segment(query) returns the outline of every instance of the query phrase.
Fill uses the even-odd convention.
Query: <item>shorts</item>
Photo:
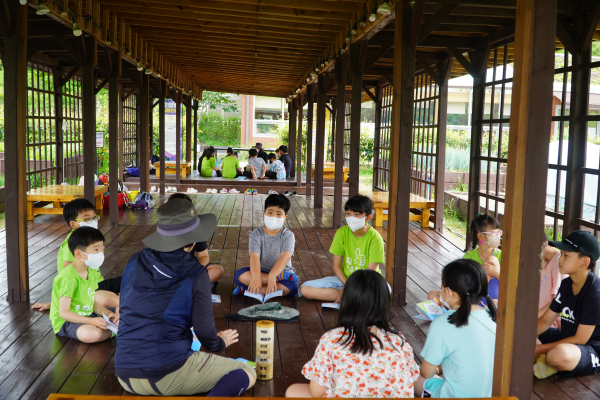
[[[82,326],[87,324],[74,323],[68,322],[70,321],[65,321],[60,330],[55,335],[66,337],[77,340],[80,340],[77,336],[77,330]],[[94,313],[89,316],[91,318],[102,317]],[[110,311],[115,312],[115,308],[109,308]]]
[[[436,398],[440,396],[441,389],[445,382],[445,380],[441,378],[437,377],[428,378],[424,383],[423,387],[422,398]]]
[[[188,395],[209,392],[223,376],[232,371],[242,369],[246,371],[256,378],[256,373],[254,369],[246,363],[199,351],[193,353],[179,369],[157,380],[152,379],[124,378],[118,377],[119,382],[126,391],[141,395],[161,395],[165,396]]]
[[[98,289],[96,290],[103,290],[115,293],[116,294],[120,294],[121,288],[121,282],[122,278],[120,275],[119,277],[108,279],[106,279],[102,281],[98,284]]]
[[[569,377],[589,375],[600,373],[600,358],[595,348],[590,345],[585,345],[573,344],[578,347],[581,353],[580,359],[576,367],[570,371],[559,371],[558,374],[562,377]],[[546,331],[537,337],[543,344],[553,343],[562,339],[561,331],[557,328],[550,328]]]
[[[283,280],[276,282],[281,284],[291,291],[289,293],[286,297],[295,297],[298,292],[298,283],[294,281],[288,280]],[[243,284],[239,280],[239,276],[245,273],[250,271],[250,267],[246,267],[240,269],[235,272],[234,277],[234,281],[237,286],[241,287],[245,290],[247,290],[248,286]],[[261,269],[261,273],[269,274],[271,270]]]
[[[344,285],[340,279],[335,276],[332,276],[305,282],[301,287],[325,288],[332,289],[341,289]],[[390,294],[392,293],[391,286],[387,282]],[[298,297],[302,297],[301,293],[302,292],[298,291]]]

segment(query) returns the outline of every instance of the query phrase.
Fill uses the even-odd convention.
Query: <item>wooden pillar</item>
[[[381,155],[380,148],[381,122],[382,104],[382,97],[383,89],[380,85],[375,88],[375,95],[376,101],[375,101],[374,142],[373,174],[373,190],[378,185],[379,181],[379,171],[377,167],[379,164]]]
[[[29,300],[28,250],[26,189],[26,139],[28,130],[26,121],[27,103],[27,19],[28,7],[22,6],[17,2],[4,0],[2,6],[6,8],[10,28],[5,28],[3,32],[5,36],[3,61],[4,73],[5,182],[5,198],[7,282],[8,289],[7,300],[11,302]]]
[[[313,202],[314,209],[323,209],[323,185],[324,157],[325,135],[325,123],[326,101],[326,93],[329,77],[329,73],[327,72],[320,75],[318,79],[317,94],[317,117],[316,140],[315,146],[316,150],[315,163],[315,194]]]
[[[296,143],[296,154],[297,176],[296,174],[297,181],[296,186],[300,187],[302,174],[301,175],[302,153],[302,138],[303,116],[304,93],[301,93],[297,100],[298,106],[298,123]]]
[[[538,268],[531,267],[539,264],[539,254],[535,251],[543,240],[549,144],[548,133],[551,127],[554,68],[555,36],[557,0],[517,0],[513,88],[512,95],[506,198],[499,299],[499,307],[494,364],[493,396],[514,396],[521,399],[529,399],[532,393],[533,377],[531,370],[534,357],[537,322],[537,310],[540,282]]]
[[[178,91],[176,93],[176,183],[180,185],[181,177],[180,171],[181,153],[181,111],[182,93]]]
[[[149,143],[149,147],[148,149],[149,153],[148,157],[149,159],[150,155],[154,154],[154,146],[153,129],[154,125],[153,114],[154,106],[153,108],[154,102],[154,98],[150,95],[148,102],[149,104],[148,121]]]
[[[290,177],[293,178],[295,177],[295,171],[296,149],[297,127],[297,100],[293,99],[289,104],[289,140],[288,153],[292,161],[290,171]]]
[[[191,160],[192,139],[191,134],[192,136],[192,98],[188,94],[186,101],[186,158],[185,156],[186,162],[190,162]]]
[[[52,67],[53,81],[53,95],[55,115],[55,121],[54,126],[56,137],[56,163],[57,167],[56,178],[56,184],[62,184],[64,179],[64,147],[63,124],[63,89],[62,91],[63,83],[63,67]]]
[[[343,155],[344,147],[345,109],[346,105],[345,94],[346,79],[348,63],[348,56],[342,56],[335,59],[335,82],[337,90],[336,103],[336,122],[335,145],[335,166],[334,193],[334,203],[333,228],[337,229],[342,226],[343,204],[343,177],[344,157]]]
[[[159,82],[160,88],[161,86],[159,101],[159,147],[160,169],[159,173],[160,177],[160,195],[165,195],[165,96],[167,93],[167,82],[163,80]]]
[[[109,158],[109,177],[118,177],[119,159],[118,145],[119,127],[119,85],[118,80],[121,75],[122,70],[121,53],[113,50],[106,50],[105,54],[110,53],[110,67],[109,76],[109,96],[108,103],[109,125],[109,142],[108,146]],[[118,226],[119,222],[119,211],[118,207],[117,182],[113,178],[110,183],[113,193],[109,198],[109,202],[110,226]]]
[[[194,138],[193,143],[194,143],[193,154],[193,161],[194,163],[193,170],[197,170],[197,164],[198,158],[197,154],[198,142],[198,101],[196,98],[193,103],[194,116],[193,131]]]
[[[364,65],[368,46],[368,41],[362,41],[350,45],[350,70],[352,81],[350,139],[349,164],[349,198],[359,194],[360,160],[360,133],[361,115],[362,93],[362,82]],[[339,89],[338,91],[338,100],[339,98]]]
[[[335,98],[333,98],[330,102],[330,115],[331,133],[330,144],[331,148],[330,153],[330,160],[331,162],[335,162],[335,150],[336,116],[336,109],[337,111]]]
[[[149,105],[150,101],[149,90],[149,76],[143,73],[142,78],[142,83],[138,98],[138,105],[139,113],[138,113],[139,138],[138,142],[140,145],[138,152],[139,162],[138,166],[140,170],[140,191],[150,192],[149,163],[149,120],[149,113],[150,109]]]
[[[123,156],[124,152],[123,145],[123,110],[124,96],[123,89],[120,84],[118,90],[119,96],[119,106],[118,115],[119,119],[118,126],[119,131],[118,140],[118,149],[119,154],[118,161],[118,174],[119,180],[124,181],[124,163]]]
[[[97,46],[95,37],[83,35],[85,54],[80,54],[83,66],[82,71],[82,119],[84,175],[84,197],[93,204],[95,204],[95,188],[94,175],[97,171],[96,140],[96,106],[94,68],[97,62]]]
[[[572,25],[575,32],[574,42],[575,40],[577,50],[572,52],[572,60],[573,70],[572,75],[569,120],[569,138],[567,158],[566,182],[564,218],[562,237],[566,237],[570,232],[581,229],[578,219],[582,219],[585,175],[583,170],[586,166],[586,153],[588,121],[582,118],[588,114],[589,108],[590,76],[591,68],[583,66],[591,61],[591,45],[583,52],[577,51],[581,48],[580,43],[585,40],[586,31],[584,33],[585,21],[584,15],[580,12],[574,19]]]
[[[392,287],[394,306],[402,306],[406,304],[406,294],[408,247],[409,216],[411,185],[411,168],[413,105],[416,49],[414,45],[410,45],[410,32],[412,13],[408,0],[396,4],[395,31],[394,40],[393,97],[391,126],[389,205],[386,269],[386,276]]]
[[[438,68],[439,101],[437,118],[438,122],[437,143],[435,177],[435,203],[434,228],[437,232],[442,233],[443,229],[444,192],[445,172],[446,144],[447,114],[448,92],[448,82],[454,61],[452,58],[439,63]]]
[[[307,88],[308,109],[307,110],[307,134],[306,163],[305,161],[306,169],[306,175],[305,184],[306,188],[305,195],[310,197],[312,193],[312,168],[313,146],[312,147],[313,139],[313,128],[314,106],[314,90],[315,86],[312,82]]]

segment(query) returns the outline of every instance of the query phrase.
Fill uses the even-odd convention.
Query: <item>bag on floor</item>
[[[299,315],[300,314],[298,310],[283,306],[278,302],[257,305],[242,309],[236,313],[224,315],[225,319],[232,321],[252,321],[269,320],[277,322],[293,322],[298,321]]]
[[[117,193],[118,197],[118,208],[120,209],[125,208],[129,200],[127,194],[123,192],[119,192]],[[107,209],[109,208],[110,195],[108,192],[104,197],[104,208]]]
[[[132,167],[127,169],[128,174],[133,177],[140,177],[140,169],[136,167]]]
[[[138,209],[142,209],[153,208],[155,204],[155,202],[153,198],[149,193],[145,192],[140,192],[136,197],[132,205],[131,203],[130,208]]]

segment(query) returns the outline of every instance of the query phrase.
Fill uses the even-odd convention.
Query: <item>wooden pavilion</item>
[[[217,0],[2,0],[0,8],[1,50],[4,72],[6,183],[6,230],[8,302],[29,301],[28,225],[26,219],[26,193],[29,187],[73,181],[83,175],[85,197],[94,200],[96,93],[108,84],[109,91],[109,175],[118,175],[134,159],[141,168],[140,190],[149,191],[150,124],[159,125],[159,156],[165,156],[165,97],[187,107],[186,162],[192,158],[193,114],[203,90],[287,97],[290,111],[290,148],[298,173],[301,168],[301,128],[306,104],[308,127],[316,114],[316,157],[314,191],[309,173],[304,184],[315,211],[324,208],[323,173],[325,147],[331,145],[336,167],[350,166],[349,195],[358,194],[360,123],[360,103],[366,98],[377,102],[374,189],[389,191],[390,213],[387,228],[387,277],[393,287],[394,305],[405,306],[407,297],[410,192],[435,199],[434,229],[441,233],[443,225],[443,190],[448,78],[468,74],[474,78],[469,186],[469,220],[482,208],[497,214],[504,207],[504,241],[493,395],[531,398],[534,343],[539,282],[537,250],[542,242],[546,218],[552,218],[555,235],[583,228],[600,231],[600,191],[596,197],[595,219],[583,218],[585,176],[600,177],[600,166],[589,167],[585,161],[588,122],[600,120],[600,116],[588,114],[591,71],[600,67],[600,62],[591,59],[591,42],[599,36],[600,0],[335,0]],[[342,168],[336,168],[331,228],[342,226]],[[558,130],[562,151],[569,152],[565,162],[548,163],[548,153],[552,123]],[[557,196],[553,208],[546,206],[546,179],[549,168],[558,174],[556,193],[565,192],[564,203]],[[506,193],[490,185],[489,171],[508,163]],[[553,114],[553,82],[556,75],[565,83],[559,110]],[[38,152],[54,154],[50,163],[27,166],[28,155]],[[325,113],[335,116],[334,141],[325,144]],[[120,223],[116,195],[110,197],[109,227],[115,227]],[[555,65],[555,50],[564,49],[564,62]],[[161,167],[160,196],[165,194],[165,172]],[[152,108],[159,106],[159,121],[150,121]],[[312,146],[308,146],[306,171],[311,170]],[[508,84],[512,89],[510,108],[505,107]],[[508,64],[514,64],[514,77],[506,74]],[[508,156],[499,151],[508,139]],[[312,129],[308,129],[308,143],[312,142]],[[568,148],[561,145],[568,138]]]

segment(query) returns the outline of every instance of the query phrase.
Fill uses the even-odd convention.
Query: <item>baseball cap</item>
[[[597,238],[589,232],[585,231],[574,231],[561,241],[552,241],[548,242],[549,245],[568,252],[579,252],[589,257],[594,260],[598,260],[600,257],[600,248]]]

